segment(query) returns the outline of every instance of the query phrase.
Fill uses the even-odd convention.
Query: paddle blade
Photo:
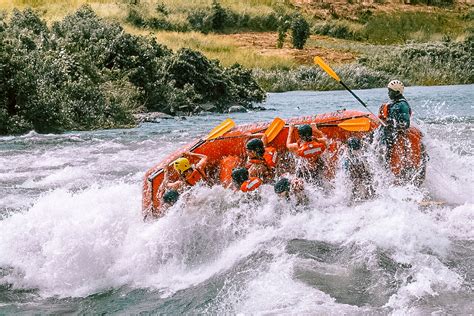
[[[227,132],[231,130],[235,125],[235,123],[232,119],[228,118],[221,123],[217,126],[209,133],[205,139],[206,140],[211,140],[219,137],[223,135]]]
[[[285,123],[282,119],[277,117],[271,123],[264,133],[266,135],[268,143],[270,143],[280,132],[283,128],[285,124]]]
[[[327,73],[333,78],[337,81],[340,82],[341,80],[339,77],[319,56],[316,56],[314,59],[314,63],[318,65]]]
[[[363,118],[356,118],[347,120],[337,125],[341,128],[348,131],[363,132],[369,131],[371,126],[370,121],[371,120],[365,117],[361,117]]]

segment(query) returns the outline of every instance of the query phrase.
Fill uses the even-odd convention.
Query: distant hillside
[[[86,2],[100,18],[113,22],[117,22],[128,32],[135,35],[151,35],[161,43],[176,51],[182,48],[190,48],[200,51],[208,58],[217,59],[226,67],[238,63],[248,68],[270,71],[296,71],[299,67],[311,65],[313,56],[320,55],[333,65],[359,65],[380,55],[385,57],[394,54],[399,62],[404,63],[415,55],[420,61],[423,56],[410,53],[410,58],[399,55],[409,48],[416,51],[426,49],[425,46],[442,47],[448,43],[465,43],[474,31],[474,12],[471,0],[408,0],[404,1],[382,0],[240,0],[191,0],[70,0],[0,0],[0,8],[10,12],[15,8],[33,7],[50,25],[73,13]],[[310,25],[310,36],[302,49],[293,49],[290,33],[283,40],[281,48],[277,48],[279,32],[284,22],[296,14],[302,15]],[[444,84],[468,81],[469,73],[452,71],[445,75],[428,74],[422,75],[428,71],[424,69],[414,76],[411,72],[402,75],[414,84]],[[391,66],[382,70],[392,76],[401,76]],[[285,89],[286,84],[280,82],[278,90]],[[435,53],[440,55],[447,56],[445,51]],[[274,89],[274,85],[267,85],[267,89]],[[435,64],[426,62],[428,68]],[[296,86],[303,89],[308,86]]]

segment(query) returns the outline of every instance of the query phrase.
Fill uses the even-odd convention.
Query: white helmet
[[[398,80],[394,80],[390,81],[387,87],[388,88],[392,90],[397,91],[401,94],[403,94],[404,90],[404,86],[402,82]]]

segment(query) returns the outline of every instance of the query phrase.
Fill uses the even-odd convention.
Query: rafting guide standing
[[[404,86],[402,82],[398,80],[393,80],[388,83],[388,95],[391,101],[392,102],[383,104],[382,105],[379,110],[379,118],[385,122],[387,126],[381,126],[381,143],[386,147],[386,157],[390,157],[392,149],[398,138],[403,135],[410,126],[410,120],[412,112],[411,108],[407,101],[403,95],[404,90]]]

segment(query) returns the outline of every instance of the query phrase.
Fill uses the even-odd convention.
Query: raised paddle
[[[211,140],[219,137],[223,135],[228,131],[232,129],[235,125],[235,123],[232,119],[228,118],[225,120],[217,126],[206,136],[205,140]]]
[[[270,123],[269,127],[265,130],[264,134],[265,134],[267,138],[267,142],[269,143],[278,135],[285,125],[285,123],[282,119],[277,117]]]
[[[228,118],[225,120],[213,129],[209,133],[205,138],[200,140],[189,149],[189,151],[193,151],[194,150],[203,144],[207,141],[223,136],[226,132],[230,131],[235,125],[235,123],[232,119]],[[157,176],[163,172],[163,171],[162,167],[148,177],[148,180],[151,181]]]
[[[386,126],[386,123],[379,119],[368,107],[350,88],[346,86],[335,72],[323,61],[321,57],[317,56],[314,59],[315,64],[319,65],[320,67],[334,79],[339,82],[342,86],[354,96],[368,111],[375,116],[380,123],[384,126]]]

